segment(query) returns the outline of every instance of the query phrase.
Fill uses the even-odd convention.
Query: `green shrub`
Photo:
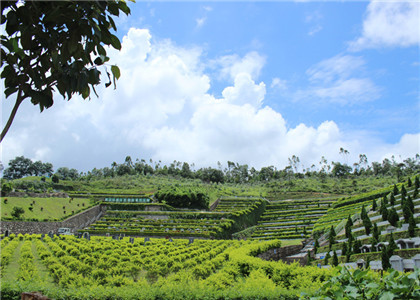
[[[155,195],[160,203],[165,203],[171,206],[179,208],[188,208],[207,209],[209,205],[209,198],[206,193],[199,190],[192,190],[192,188],[171,186],[164,189],[158,191]]]
[[[420,272],[417,268],[413,273],[401,274],[394,270],[382,278],[378,273],[368,270],[363,271],[359,269],[354,270],[350,270],[345,267],[338,267],[338,274],[329,279],[312,297],[302,294],[301,299],[321,300],[322,299],[410,299],[420,299]]]

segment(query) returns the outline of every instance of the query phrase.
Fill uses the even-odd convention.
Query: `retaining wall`
[[[258,257],[265,260],[274,260],[276,261],[281,260],[285,261],[286,257],[295,254],[299,253],[300,251],[303,247],[302,245],[290,245],[292,246],[287,246],[278,248],[274,248],[267,251],[258,255],[257,257]]]
[[[77,214],[61,222],[35,222],[13,221],[0,221],[0,233],[4,234],[8,229],[9,233],[20,234],[40,234],[44,233],[45,234],[51,231],[54,233],[57,233],[58,229],[62,227],[71,228],[74,232],[85,227],[89,225],[95,221],[102,216],[106,209],[106,207],[102,205],[98,205]]]

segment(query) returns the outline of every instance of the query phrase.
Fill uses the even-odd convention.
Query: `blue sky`
[[[292,155],[298,155],[306,168],[324,156],[331,160],[340,160],[339,148],[343,147],[351,153],[351,162],[356,162],[360,153],[366,154],[370,162],[393,156],[403,159],[420,152],[420,63],[420,2],[164,2],[139,2],[131,5],[131,15],[117,19],[118,34],[124,47],[121,52],[110,51],[111,61],[119,65],[123,73],[116,90],[99,88],[100,99],[94,97],[87,103],[77,98],[66,103],[57,95],[54,107],[41,114],[29,103],[20,110],[12,127],[2,146],[3,164],[18,155],[24,155],[33,159],[52,162],[56,168],[66,166],[84,170],[111,165],[112,161],[122,162],[127,154],[133,158],[161,160],[166,164],[176,160],[207,166],[229,160],[257,167],[272,165],[282,169]],[[4,121],[12,105],[7,99],[2,105]]]

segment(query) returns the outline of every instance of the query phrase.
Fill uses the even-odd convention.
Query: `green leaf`
[[[110,37],[111,35],[111,44],[115,49],[120,50],[121,48],[121,44],[118,38],[119,37],[115,37],[117,36],[111,34]]]
[[[106,56],[106,52],[105,48],[101,45],[99,45],[101,44],[97,45],[97,50],[100,56],[101,55]]]
[[[94,85],[98,84],[100,81],[100,73],[96,68],[88,71],[88,82],[89,84]]]
[[[395,294],[394,294],[391,292],[388,291],[384,293],[380,296],[379,300],[391,300],[395,298],[396,297]]]
[[[17,53],[20,49],[19,48],[17,38],[12,38],[11,40],[13,52]]]
[[[116,78],[118,80],[120,77],[120,70],[118,66],[114,65],[112,65],[111,68],[111,70],[113,74],[114,78]]]
[[[108,6],[108,10],[112,15],[119,16],[119,9],[117,3],[111,2],[110,2]]]
[[[111,59],[105,55],[104,57],[104,55],[100,55],[101,58],[104,63],[109,61]]]
[[[114,21],[113,21],[112,17],[108,16],[108,20],[110,24],[110,26],[114,29],[112,30],[117,31],[117,28]]]
[[[7,98],[12,94],[16,92],[19,89],[16,87],[8,87],[10,88],[6,88],[4,91],[4,93],[6,97]]]
[[[343,297],[343,291],[340,287],[340,289],[335,291],[334,292],[335,299],[342,299]]]
[[[57,69],[59,69],[59,66],[58,55],[57,51],[53,51],[51,54],[53,66]]]
[[[6,27],[6,31],[9,36],[11,36],[17,31],[18,27],[18,22],[15,11],[11,10],[12,11],[9,11],[6,18],[7,18]]]
[[[73,54],[77,49],[78,39],[76,35],[77,34],[72,34],[72,35],[68,43],[69,50],[70,54]]]
[[[31,46],[32,40],[32,36],[29,32],[29,30],[24,30],[22,31],[21,40],[21,44],[24,50],[30,50],[32,45]]]
[[[366,287],[366,288],[373,289],[377,289],[381,286],[380,285],[374,282],[371,282],[367,284]]]
[[[100,65],[104,64],[103,63],[103,61],[101,57],[100,56],[98,57],[94,60],[94,64],[99,66]]]
[[[6,65],[1,73],[1,78],[7,78],[9,76],[14,76],[16,75],[14,70],[12,66],[8,65]]]
[[[346,286],[344,290],[346,294],[347,294],[352,297],[356,297],[359,296],[359,292],[357,288],[352,286]]]
[[[51,95],[47,92],[49,91],[32,91],[30,94],[31,98],[31,102],[35,105],[39,105],[41,112],[45,109],[43,108],[48,108],[52,106],[53,104],[52,93]]]
[[[120,10],[124,12],[127,15],[131,13],[130,9],[124,1],[120,1],[118,4]],[[135,3],[135,0],[129,0],[134,3]]]
[[[89,97],[90,93],[90,89],[88,85],[86,85],[86,86],[82,93],[82,97],[85,99]]]

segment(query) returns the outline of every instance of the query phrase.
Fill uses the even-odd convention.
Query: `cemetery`
[[[407,274],[418,271],[420,264],[420,239],[418,186],[409,187],[402,183],[397,186],[398,194],[394,192],[394,185],[380,191],[336,200],[330,198],[283,200],[258,197],[220,197],[208,210],[178,208],[158,202],[151,197],[138,197],[131,195],[95,196],[95,205],[84,212],[54,225],[42,227],[42,222],[36,222],[41,232],[25,233],[25,227],[20,228],[3,221],[1,238],[2,260],[1,275],[5,283],[3,290],[12,294],[32,287],[39,291],[47,291],[51,297],[66,290],[70,298],[79,295],[74,288],[93,297],[103,297],[105,293],[132,293],[141,285],[156,297],[170,292],[163,287],[177,285],[177,274],[184,274],[205,292],[214,296],[223,291],[232,294],[242,278],[258,277],[258,282],[268,280],[273,288],[259,293],[267,296],[274,295],[296,299],[309,285],[312,292],[323,286],[321,278],[330,278],[336,264],[351,270],[370,270],[382,273],[392,269]],[[382,212],[396,210],[398,218],[396,222]],[[198,296],[199,289],[188,289],[188,294]],[[186,292],[173,287],[172,292],[182,296]],[[13,262],[18,258],[21,268],[14,270]],[[93,286],[92,290],[86,290],[85,286]],[[35,281],[29,278],[45,278]],[[283,274],[281,278],[274,274]]]

